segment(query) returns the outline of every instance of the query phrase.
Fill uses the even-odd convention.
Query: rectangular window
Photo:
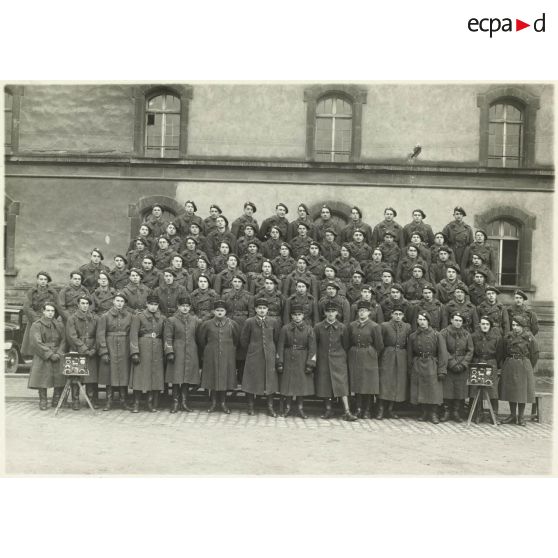
[[[13,97],[10,93],[4,92],[4,100],[5,106],[4,110],[5,132],[4,138],[5,138],[5,147],[11,147],[12,141],[13,119]]]

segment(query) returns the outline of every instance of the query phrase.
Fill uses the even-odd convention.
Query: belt
[[[404,347],[398,344],[397,344],[393,346],[392,347],[392,348],[397,349],[406,349],[406,347]],[[387,345],[386,349],[388,347]]]
[[[140,335],[139,337],[142,338],[161,338],[161,336],[154,332],[152,332],[152,333]]]
[[[293,350],[305,350],[308,348],[305,346],[293,345],[289,347],[287,347]]]
[[[435,356],[430,352],[419,352],[418,355],[421,358],[429,358],[433,356]]]
[[[106,334],[107,338],[109,336],[121,336],[123,337],[128,336],[128,333],[126,332],[110,332]]]
[[[355,346],[358,348],[368,348],[372,346],[371,344],[356,344]]]
[[[511,358],[521,360],[524,358],[527,358],[523,355],[519,354],[512,354],[507,356],[509,357],[507,358]]]

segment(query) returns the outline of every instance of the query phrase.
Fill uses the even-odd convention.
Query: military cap
[[[419,231],[415,230],[410,233],[411,238],[414,234],[415,235],[419,236],[420,240],[423,241],[424,241],[424,239],[423,234]]]
[[[302,255],[297,258],[297,263],[299,260],[303,260],[306,264],[309,264],[309,261],[307,257],[308,256]]]
[[[237,264],[240,264],[240,260],[238,256],[236,254],[232,253],[231,253],[227,255],[227,260],[234,257],[237,262]]]
[[[452,318],[457,317],[463,318],[461,319],[464,320],[464,318],[463,314],[459,311],[453,311],[450,316],[450,319],[454,319]]]
[[[90,254],[92,255],[95,252],[99,254],[101,261],[104,260],[104,257],[101,251],[97,248],[93,248]]]
[[[185,241],[191,240],[192,241],[196,244],[196,247],[199,243],[199,241],[195,238],[191,236],[187,236],[185,239]]]
[[[360,289],[361,291],[366,290],[370,291],[371,293],[375,295],[377,294],[376,291],[371,285],[367,284],[363,284]]]
[[[363,235],[364,237],[364,231],[362,229],[358,228],[357,228],[353,230],[353,237],[354,235],[354,234],[359,233]]]
[[[357,269],[358,270],[353,271],[352,276],[356,275],[355,274],[359,275],[363,278],[365,278],[365,274],[362,271]]]
[[[107,279],[110,284],[112,282],[110,277],[109,273],[104,271],[100,271],[98,277],[105,276]],[[129,274],[129,270],[125,270],[126,274],[130,275]]]
[[[169,238],[168,236],[163,234],[164,235],[160,235],[157,239],[157,242],[164,240],[168,243],[171,243],[169,242]]]
[[[516,315],[511,319],[512,323],[515,322],[522,327],[526,327],[527,325],[527,321],[525,317],[521,315]]]
[[[229,222],[227,218],[227,217],[221,214],[216,218],[220,219],[219,218],[223,220],[224,220],[226,226],[230,225],[229,224]]]
[[[117,298],[118,297],[122,298],[126,302],[128,302],[128,298],[127,297],[123,292],[119,291],[114,295],[113,300]]]
[[[222,210],[221,209],[218,205],[214,204],[211,204],[210,207],[210,211],[213,208],[217,210],[219,214],[222,214]]]
[[[330,263],[329,263],[324,266],[324,270],[328,268],[332,269],[336,274],[338,273],[338,269],[334,264]]]
[[[262,306],[269,307],[269,302],[267,299],[263,298],[258,298],[257,300],[256,298],[254,305],[255,307]]]
[[[90,305],[92,302],[91,298],[87,295],[81,295],[77,297],[78,302],[83,299],[84,300],[86,300]]]
[[[280,244],[280,248],[284,246],[286,246],[289,250],[290,251],[291,251],[291,247],[289,243],[285,242],[283,242]]]
[[[37,279],[41,275],[47,278],[47,282],[51,282],[52,280],[52,279],[49,273],[45,271],[39,271],[36,276]]]
[[[254,225],[249,223],[248,223],[244,225],[244,231],[249,228],[253,230],[255,232],[256,229]]]
[[[223,240],[219,242],[219,248],[222,244],[226,244],[228,246],[229,250],[229,251],[233,251],[232,250],[231,244],[228,242],[229,241]]]
[[[277,284],[278,286],[279,282],[278,278],[274,275],[272,275],[264,277],[264,283],[267,279],[268,280],[272,281],[276,286]]]
[[[438,252],[445,252],[449,254],[450,253],[450,249],[449,247],[445,245],[441,245],[438,250]]]
[[[242,273],[237,273],[231,278],[231,282],[235,279],[239,279],[245,284],[247,283],[247,279],[245,275]]]
[[[257,209],[255,204],[252,202],[248,201],[246,202],[245,202],[243,207],[244,207],[245,210],[248,207],[252,207],[253,211],[253,213],[256,213]]]
[[[303,226],[304,227],[305,227],[308,231],[310,227],[308,223],[301,221],[302,222],[298,222],[297,227]]]
[[[140,268],[134,267],[129,270],[129,274],[132,274],[130,273],[134,272],[141,276],[143,279],[144,272]]]
[[[169,221],[167,224],[166,228],[167,228],[171,225],[176,229],[178,229],[178,226],[175,221]]]
[[[491,291],[497,293],[495,294],[500,294],[501,291],[495,286],[491,285],[489,285],[485,287],[485,292]]]
[[[338,235],[336,231],[332,228],[327,228],[326,230],[325,228],[324,234],[329,232],[330,233],[334,235],[334,237],[337,237]]]
[[[128,262],[127,258],[123,255],[119,254],[116,254],[113,259],[115,260],[115,259],[119,257],[120,258],[124,261],[125,264],[129,263]]]
[[[309,246],[313,246],[317,247],[321,252],[321,246],[317,241],[313,240],[313,242],[312,240]]]
[[[270,227],[270,232],[274,230],[276,230],[279,234],[281,237],[282,235],[281,229],[278,226],[274,225]]]
[[[514,296],[517,295],[521,296],[524,300],[527,300],[528,298],[526,294],[523,290],[519,289],[518,289],[514,291]]]
[[[347,243],[343,243],[342,246],[342,248],[344,248],[350,253],[348,254],[352,254],[352,250],[350,245]]]
[[[331,213],[331,207],[326,204],[324,204],[321,206],[321,210],[326,209]]]
[[[168,267],[163,270],[162,269],[163,273],[170,273],[172,276],[176,278],[177,275],[173,268]]]
[[[395,236],[393,232],[389,230],[386,230],[383,235],[383,239],[384,238],[387,236],[391,236],[391,237],[395,238]]]
[[[425,267],[422,264],[418,263],[413,265],[412,270],[417,269],[421,269],[423,273],[426,273]]]
[[[424,317],[428,322],[430,324],[432,319],[430,313],[426,311],[420,310],[417,313],[417,318],[420,317]]]
[[[196,227],[199,230],[201,230],[200,224],[195,222],[191,222],[193,223],[190,223],[190,232],[192,232],[192,227]]]
[[[460,268],[459,264],[455,263],[451,262],[453,263],[449,263],[446,267],[446,269],[453,269],[458,273],[460,273]]]
[[[487,315],[484,315],[480,317],[479,322],[480,324],[480,321],[485,320],[489,322],[492,327],[494,325],[493,321],[491,317]]]
[[[144,246],[147,246],[147,243],[144,237],[139,236],[134,239],[134,242],[139,242],[143,243]]]
[[[485,241],[488,237],[487,232],[483,229],[477,229],[475,233],[480,233],[484,235]]]
[[[454,209],[454,213],[458,212],[465,216],[467,215],[463,207],[459,206],[456,206]]]
[[[389,273],[392,277],[392,278],[394,277],[394,273],[390,266],[386,266],[382,268],[382,274],[385,273]]]
[[[469,294],[469,290],[467,286],[463,282],[459,281],[456,286],[454,290],[454,291],[459,289],[460,290],[464,292],[465,294]]]
[[[289,211],[287,206],[283,203],[279,203],[276,205],[276,209],[281,206],[282,207],[285,209],[285,214],[288,214]]]
[[[154,204],[151,209],[153,210],[154,209],[158,207],[162,211],[163,211],[163,207],[159,204]]]
[[[438,235],[442,236],[444,240],[444,244],[447,243],[447,238],[445,234],[441,231],[434,233],[434,237],[438,236]]]
[[[83,281],[83,274],[78,270],[74,270],[69,273],[70,280],[73,276],[74,275],[79,275]]]
[[[310,288],[311,286],[310,282],[306,279],[304,278],[297,278],[296,280],[296,284],[301,283],[305,284],[307,288]]]
[[[180,294],[177,299],[177,303],[179,306],[185,304],[191,305],[191,299],[189,295],[187,294]]]
[[[336,282],[334,281],[330,281],[326,284],[326,288],[328,287],[332,287],[336,289],[337,293],[340,289],[340,285]]]
[[[365,309],[369,310],[371,309],[371,305],[369,301],[364,301],[362,300],[357,303],[357,309],[365,308]]]
[[[482,269],[474,269],[474,274],[479,274],[485,277],[486,280],[488,277],[488,273],[486,270]]]
[[[307,215],[310,215],[310,212],[306,204],[302,203],[301,202],[298,206],[298,208],[300,208],[302,207],[305,211]]]
[[[395,218],[396,216],[397,218],[397,211],[392,207],[387,207],[386,209],[385,207],[384,213],[389,210],[393,212]]]
[[[336,303],[332,302],[327,302],[325,306],[325,311],[333,311],[331,310],[339,311],[339,307]]]
[[[204,278],[208,281],[209,284],[211,282],[209,276],[208,276],[204,274],[200,274],[198,277],[198,281],[199,283],[199,279]]]
[[[148,294],[146,298],[146,303],[149,304],[160,304],[160,299],[158,295],[154,294]]]
[[[155,261],[154,257],[150,254],[145,254],[147,255],[143,256],[142,261],[146,259],[150,260],[154,266],[155,262]]]
[[[197,212],[198,209],[197,206],[194,201],[190,200],[187,200],[184,204],[186,207],[186,204],[190,203],[193,206],[194,212]]]
[[[175,258],[180,258],[180,260],[181,260],[183,264],[184,262],[184,258],[179,254],[177,253],[173,255],[171,259],[172,261]]]
[[[412,212],[413,215],[415,212],[419,212],[424,220],[426,217],[426,215],[422,209],[414,209]]]
[[[355,210],[359,213],[359,216],[361,219],[363,214],[361,209],[357,206],[353,206],[350,211]]]
[[[471,258],[474,257],[476,257],[482,261],[486,260],[485,259],[483,255],[476,253],[474,254],[473,255],[472,253]]]
[[[227,306],[225,302],[222,300],[217,300],[213,302],[213,309],[217,309],[222,308],[226,310],[227,310]]]
[[[293,304],[290,309],[290,313],[291,315],[297,313],[304,313],[304,310],[302,305],[298,304]]]
[[[247,246],[253,245],[259,248],[260,244],[258,240],[256,239],[252,239],[247,242]]]
[[[403,289],[401,285],[398,283],[394,283],[389,287],[392,289],[398,290],[399,292],[403,293]]]
[[[433,292],[433,293],[437,291],[436,290],[435,286],[431,283],[428,282],[424,284],[422,288],[423,292],[426,288],[427,289]]]

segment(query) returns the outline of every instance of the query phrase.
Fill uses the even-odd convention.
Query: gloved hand
[[[132,362],[135,366],[136,365],[140,364],[140,358],[139,354],[133,354],[131,357]]]
[[[56,353],[55,353],[49,357],[52,362],[56,362],[60,361],[60,355]]]
[[[314,370],[315,369],[311,366],[306,366],[305,369],[305,373],[308,374],[312,374]]]
[[[110,358],[109,354],[104,354],[101,358],[102,362],[105,364],[109,364],[110,362]]]
[[[87,356],[91,357],[95,356],[96,352],[96,350],[95,349],[91,349],[86,352]]]
[[[166,361],[169,363],[174,363],[175,359],[175,357],[174,353],[171,353],[166,356]]]
[[[276,369],[277,373],[283,373],[284,367],[282,363],[277,363],[276,365]]]
[[[438,381],[443,381],[446,375],[444,374],[439,374],[437,375]]]

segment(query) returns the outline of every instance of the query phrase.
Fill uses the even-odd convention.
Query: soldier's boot
[[[274,409],[273,402],[273,396],[268,394],[267,399],[267,410],[268,416],[275,418],[277,415]]]
[[[141,393],[141,391],[137,390],[133,390],[133,404],[131,410],[132,413],[137,413],[139,412]]]
[[[179,407],[179,385],[177,384],[173,384],[172,387],[172,402],[170,410],[170,413],[175,413],[178,411]]]
[[[95,384],[86,384],[86,391],[87,395],[89,398],[94,409],[98,409],[99,407],[98,394],[98,386]]]
[[[324,412],[321,416],[322,419],[329,419],[333,417],[334,415],[332,407],[332,402],[331,398],[327,398],[326,400],[325,398],[325,408]]]
[[[289,396],[287,397],[282,397],[281,400],[282,408],[283,406],[282,411],[280,414],[281,416],[286,417],[288,416],[291,410],[291,397]]]
[[[494,413],[497,418],[498,412],[498,403],[499,403],[498,399],[490,399],[490,402],[494,412]]]
[[[211,392],[211,404],[207,411],[208,413],[212,413],[216,411],[217,407],[217,393],[214,389]]]
[[[159,396],[159,390],[152,390],[153,398],[153,411],[151,412],[158,412]]]
[[[226,414],[230,414],[231,412],[226,402],[226,390],[220,392],[220,397],[221,401],[220,405],[222,412]]]
[[[57,387],[55,387],[53,391],[52,399],[51,403],[52,407],[56,407],[57,406],[63,391],[63,388]]]
[[[120,386],[119,389],[120,399],[122,406],[125,410],[130,410],[130,407],[127,401],[127,393],[128,391],[126,386]]]
[[[110,410],[112,406],[113,394],[113,389],[112,387],[107,385],[106,388],[106,397],[105,404],[103,410],[104,411],[108,411]]]
[[[181,409],[186,412],[192,412],[192,407],[191,409],[188,405],[188,384],[183,384],[181,387]]]
[[[500,424],[517,424],[517,404],[513,402],[509,402],[510,410],[510,415],[506,418],[501,421],[500,420]]]
[[[156,411],[153,405],[153,391],[147,391],[146,398],[146,405],[148,412],[156,412]]]
[[[247,410],[247,414],[251,416],[254,415],[254,398],[255,400],[254,394],[247,394],[247,403],[248,407]]]
[[[423,422],[427,421],[429,417],[429,406],[425,404],[421,404],[421,414],[417,419],[418,421]]]
[[[355,397],[355,404],[354,415],[358,417],[361,417],[362,413],[362,399],[363,399],[361,394],[356,394]]]
[[[453,400],[452,419],[454,422],[459,423],[463,422],[461,415],[464,403],[463,400]]]
[[[525,403],[518,403],[518,415],[517,424],[520,426],[524,427],[526,426],[526,422],[524,418],[525,407]]]
[[[74,383],[71,385],[72,405],[72,409],[75,410],[79,411],[80,409],[79,393],[80,389],[79,390],[79,385]]]
[[[395,419],[399,419],[400,418],[397,412],[393,411],[395,402],[394,401],[390,401],[388,402],[387,411],[387,415],[386,413],[387,418]]]
[[[438,406],[434,404],[433,404],[431,405],[430,406],[430,421],[434,424],[439,424],[440,421],[438,415]]]
[[[375,417],[378,420],[382,420],[384,417],[385,408],[384,406],[384,402],[381,398],[380,400],[379,398],[376,412]]]
[[[444,400],[444,402],[442,405],[442,413],[440,417],[440,422],[445,422],[449,420],[450,418],[450,411],[449,404],[450,404],[449,400]]]
[[[366,419],[370,419],[371,417],[371,410],[370,412],[371,400],[372,396],[370,395],[364,395],[363,397],[363,401],[362,412],[360,416],[360,418]]]
[[[303,406],[304,402],[304,398],[302,396],[298,396],[297,399],[297,416],[303,419],[307,419],[308,418],[304,411],[304,407]]]
[[[39,388],[38,392],[39,398],[39,406],[40,410],[47,410],[48,408],[47,388]]]

